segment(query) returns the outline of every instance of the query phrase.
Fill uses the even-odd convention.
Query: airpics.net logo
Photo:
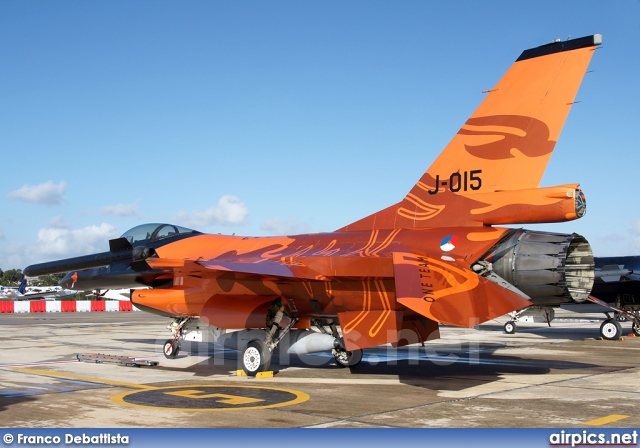
[[[612,446],[633,447],[638,445],[638,435],[636,430],[624,433],[604,433],[592,432],[585,430],[578,432],[570,432],[562,430],[560,433],[554,433],[549,436],[549,446],[559,447],[561,446],[565,447],[568,446],[572,447],[583,446]]]

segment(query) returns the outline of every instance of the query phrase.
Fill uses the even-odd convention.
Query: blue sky
[[[550,162],[540,186],[579,182],[588,198],[588,214],[578,221],[527,228],[585,235],[597,256],[640,254],[640,210],[636,199],[640,111],[640,1],[548,1],[526,2],[500,1],[222,1],[40,2],[0,1],[0,146],[3,156],[0,186],[0,269],[23,268],[30,264],[108,249],[108,240],[144,222],[171,222],[209,232],[254,235],[331,231],[400,200],[483,99],[482,89],[492,88],[523,50],[559,39],[602,33],[604,42],[593,59]]]

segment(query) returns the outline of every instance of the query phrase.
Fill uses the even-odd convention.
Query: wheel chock
[[[272,371],[268,371],[264,372],[258,372],[255,376],[255,378],[273,378],[274,376],[274,372]],[[236,376],[247,376],[244,370],[237,370],[236,372]]]

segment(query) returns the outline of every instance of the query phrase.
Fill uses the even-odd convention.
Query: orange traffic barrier
[[[91,301],[91,310],[92,312],[101,311],[105,311],[106,307],[106,302],[104,301]]]
[[[46,312],[46,302],[43,300],[39,301],[30,301],[30,312],[33,313],[42,313]]]
[[[119,311],[133,311],[133,307],[132,302],[128,301],[120,301],[119,304]]]
[[[0,313],[13,313],[14,311],[14,302],[12,301],[0,301]]]
[[[65,301],[61,301],[61,312],[76,312],[76,301],[72,300],[63,300]]]

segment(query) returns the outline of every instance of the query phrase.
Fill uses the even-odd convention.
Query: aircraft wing
[[[404,306],[434,321],[461,327],[470,327],[532,304],[522,296],[471,270],[468,264],[461,260],[445,260],[394,252],[393,257],[327,256],[284,257],[280,259],[262,259],[244,258],[202,261],[161,259],[147,259],[151,267],[158,269],[173,270],[188,275],[215,277],[227,273],[232,273],[239,276],[255,276],[264,281],[300,282],[305,281],[342,281],[346,278],[359,279],[393,279],[397,301]]]
[[[152,268],[167,270],[179,270],[183,272],[210,274],[230,272],[272,278],[327,281],[340,277],[393,277],[393,262],[391,258],[378,257],[370,258],[355,256],[330,257],[324,256],[301,256],[299,257],[283,257],[278,259],[252,258],[231,258],[215,259],[207,261],[197,261],[176,259],[151,258],[146,261]]]
[[[10,300],[52,300],[61,299],[75,295],[79,292],[78,291],[72,290],[62,290],[58,291],[31,292],[23,294],[15,293],[16,292],[7,294],[6,298]]]

